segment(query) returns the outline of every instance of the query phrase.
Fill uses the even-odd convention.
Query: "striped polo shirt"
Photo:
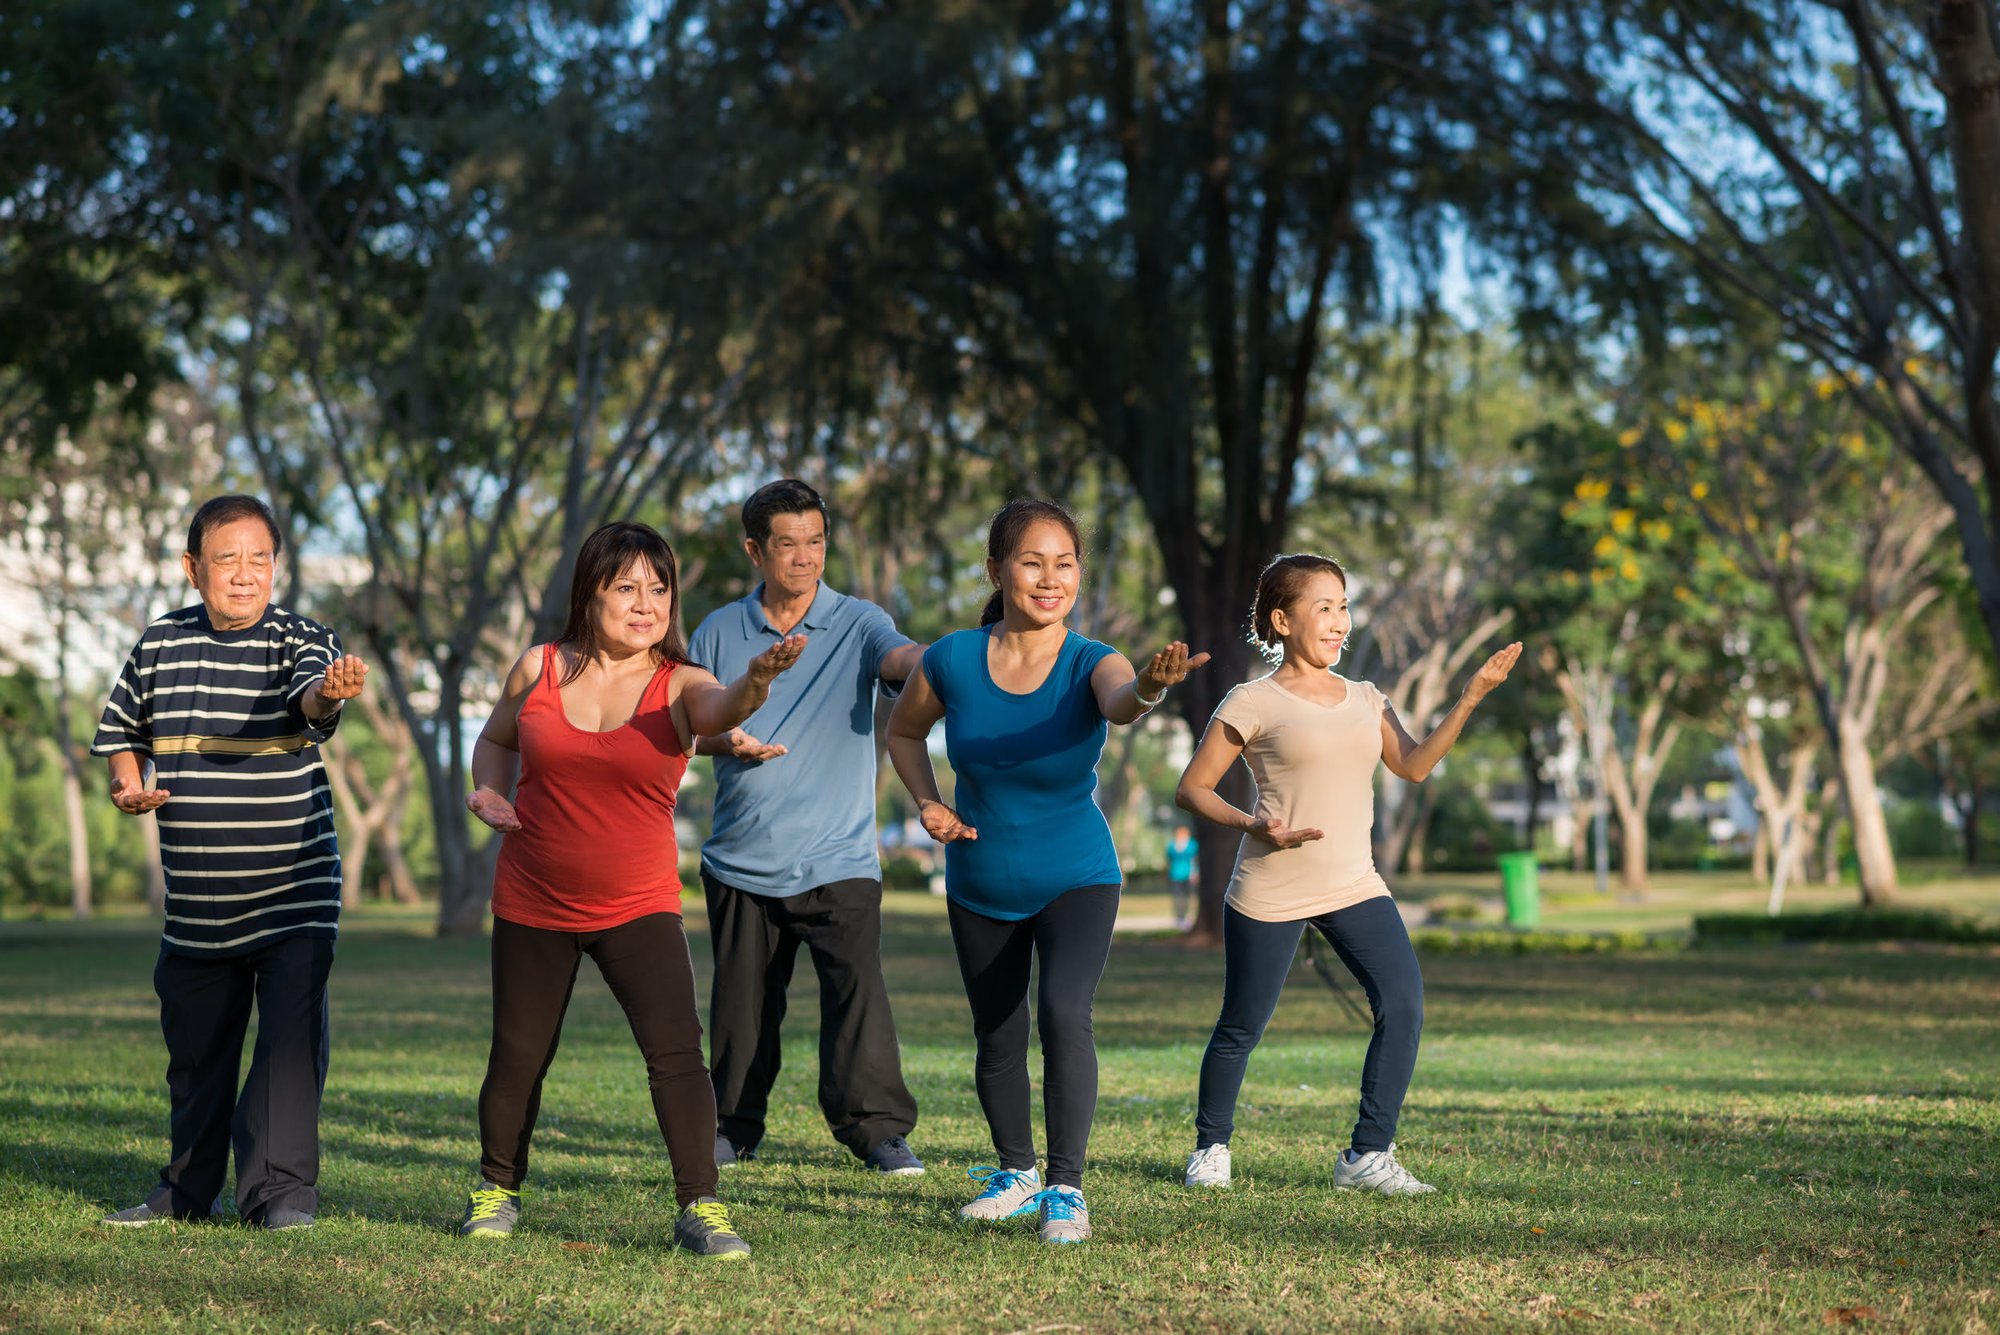
[[[308,720],[301,705],[305,692],[343,652],[334,633],[314,621],[272,605],[255,625],[236,631],[214,630],[202,605],[170,613],[147,627],[113,687],[91,750],[101,757],[128,750],[153,761],[156,785],[171,795],[157,811],[167,894],[163,946],[176,954],[240,955],[292,935],[331,937],[337,933],[341,877],[331,793],[318,748],[337,724],[338,713],[319,724]]]

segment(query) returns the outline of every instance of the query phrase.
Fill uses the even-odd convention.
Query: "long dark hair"
[[[1347,583],[1345,571],[1336,560],[1319,554],[1284,554],[1271,561],[1260,574],[1253,606],[1251,639],[1266,657],[1278,661],[1280,639],[1274,628],[1272,617],[1275,610],[1289,608],[1302,597],[1307,583],[1314,574],[1330,573],[1339,578],[1344,589]]]
[[[575,564],[565,624],[558,643],[572,650],[574,657],[557,684],[566,685],[580,675],[586,663],[600,651],[590,607],[596,596],[637,560],[645,561],[666,586],[669,605],[665,635],[650,648],[655,664],[690,662],[687,639],[682,625],[677,559],[669,543],[652,527],[634,522],[616,522],[596,529],[582,542]]]
[[[1005,504],[990,521],[987,558],[998,565],[1011,557],[1029,530],[1037,523],[1052,522],[1060,525],[1068,532],[1080,568],[1084,559],[1083,542],[1077,522],[1068,509],[1055,502],[1033,498],[1018,498]],[[980,624],[982,628],[1004,620],[1004,596],[997,588],[983,609]]]

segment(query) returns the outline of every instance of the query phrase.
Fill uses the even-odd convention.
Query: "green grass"
[[[522,1233],[509,1244],[465,1245],[451,1236],[476,1164],[474,1103],[487,1037],[485,943],[429,940],[421,913],[352,915],[335,969],[335,1052],[325,1111],[322,1222],[310,1233],[275,1235],[209,1223],[114,1231],[96,1218],[143,1196],[165,1151],[164,1061],[149,984],[153,929],[142,921],[12,924],[0,930],[0,1329],[159,1328],[296,1330],[809,1329],[1625,1329],[1695,1331],[1822,1328],[1838,1309],[1873,1308],[1878,1327],[1967,1333],[2000,1327],[2000,953],[1984,949],[1812,947],[1604,957],[1429,957],[1427,1041],[1400,1135],[1403,1159],[1442,1190],[1418,1201],[1333,1193],[1331,1159],[1344,1142],[1365,1036],[1301,968],[1251,1069],[1236,1136],[1237,1188],[1200,1195],[1180,1189],[1199,1057],[1219,998],[1220,958],[1163,940],[1119,940],[1098,1003],[1103,1085],[1087,1180],[1098,1236],[1085,1247],[1043,1250],[1028,1227],[964,1230],[951,1219],[991,1152],[971,1089],[969,1023],[940,913],[921,897],[899,897],[890,924],[890,979],[922,1120],[913,1140],[931,1168],[921,1179],[871,1180],[826,1137],[812,1105],[816,1004],[802,964],[767,1158],[724,1176],[724,1189],[756,1259],[720,1267],[670,1252],[671,1190],[636,1051],[610,997],[587,965],[546,1094]]]

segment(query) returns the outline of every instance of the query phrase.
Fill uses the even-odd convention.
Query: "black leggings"
[[[977,1048],[975,1084],[1002,1168],[1015,1171],[1035,1168],[1027,1055],[1029,1027],[1028,989],[1032,959],[1040,957],[1040,975],[1036,1011],[1044,1058],[1044,1098],[1048,1144],[1048,1184],[1079,1187],[1096,1100],[1098,1075],[1091,1015],[1094,994],[1108,957],[1121,887],[1106,885],[1073,889],[1027,919],[1003,921],[981,915],[952,900],[948,909],[953,941],[972,1012]]]
[[[704,1062],[692,967],[680,916],[658,912],[600,932],[573,933],[533,928],[495,918],[492,937],[493,1033],[488,1069],[479,1100],[483,1177],[498,1186],[517,1190],[526,1179],[530,1142],[538,1114],[543,1081],[557,1051],[562,1024],[582,956],[590,955],[625,1014],[644,1057],[657,1121],[669,1152],[680,1207],[716,1192],[714,1096]]]
[[[1309,924],[1324,936],[1367,993],[1374,1016],[1373,1033],[1362,1066],[1360,1108],[1351,1143],[1358,1153],[1386,1149],[1393,1142],[1400,1110],[1414,1071],[1423,1019],[1423,992],[1420,971],[1406,929],[1392,899],[1379,896],[1317,918],[1277,923],[1251,919],[1225,904],[1223,919],[1226,969],[1223,1005],[1201,1066],[1197,1128],[1197,1148],[1230,1141],[1235,1107],[1250,1055],[1273,1014],[1304,928]]]

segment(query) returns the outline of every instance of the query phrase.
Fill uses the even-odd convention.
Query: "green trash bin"
[[[1507,922],[1511,928],[1534,929],[1539,923],[1539,890],[1537,857],[1532,851],[1502,853],[1498,859],[1501,875]]]

